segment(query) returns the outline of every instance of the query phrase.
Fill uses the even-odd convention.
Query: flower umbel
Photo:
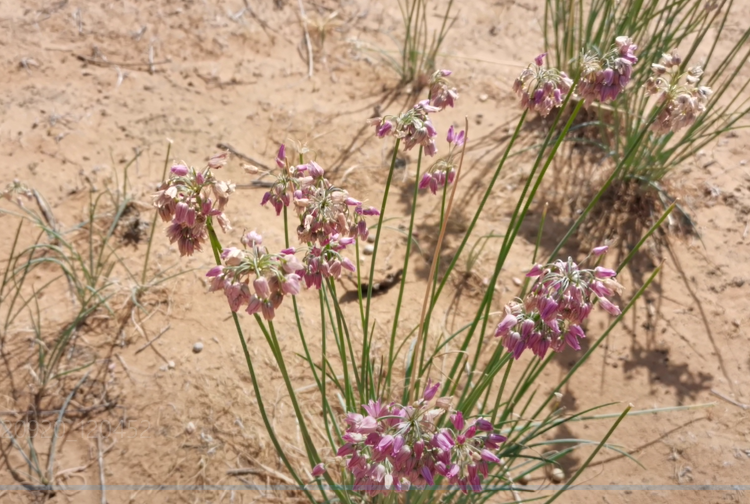
[[[652,64],[653,76],[646,82],[646,89],[649,94],[658,95],[658,102],[662,107],[652,127],[654,131],[660,134],[675,132],[694,123],[698,115],[704,112],[712,92],[711,88],[698,85],[703,73],[701,66],[695,66],[684,72],[680,71],[682,61],[680,57],[674,54],[663,54],[658,64]]]
[[[447,156],[441,159],[431,166],[423,175],[419,183],[419,188],[424,189],[429,188],[432,193],[436,194],[439,189],[454,182],[456,171],[456,163],[458,156],[460,147],[466,142],[465,131],[455,132],[455,128],[451,126],[448,131],[447,137],[447,141],[449,145],[449,152]]]
[[[229,221],[223,211],[235,188],[234,184],[216,179],[212,171],[226,164],[226,153],[220,153],[210,159],[207,167],[200,171],[183,164],[172,165],[170,178],[163,183],[154,197],[154,205],[163,221],[172,221],[166,231],[171,243],[177,242],[180,254],[190,256],[196,251],[200,251],[208,236],[206,224],[209,218],[213,216],[225,232],[231,229]]]
[[[574,83],[565,72],[552,68],[543,67],[543,62],[546,52],[535,58],[533,65],[529,65],[514,82],[513,89],[521,100],[521,107],[535,111],[545,117],[556,107],[560,107]]]
[[[615,291],[619,292],[623,288],[615,279],[616,273],[608,268],[581,269],[570,257],[567,262],[559,260],[554,263],[534,266],[526,277],[538,277],[524,299],[509,303],[505,308],[506,315],[496,328],[495,336],[502,338],[503,345],[518,359],[525,349],[529,348],[538,358],[543,358],[550,348],[556,352],[562,351],[566,344],[576,350],[580,350],[579,340],[585,337],[582,325],[591,312],[594,298],[598,300],[600,306],[612,315],[620,315],[620,309],[608,299]],[[599,247],[594,250],[593,255],[600,255],[607,251]]]
[[[295,273],[304,267],[295,256],[293,250],[285,250],[277,254],[271,254],[262,244],[262,237],[254,231],[246,234],[242,241],[245,249],[225,248],[220,255],[225,265],[212,267],[206,275],[211,281],[210,291],[223,290],[232,311],[237,312],[243,305],[249,314],[260,313],[267,320],[273,320],[275,311],[281,304],[286,295],[296,295],[300,290],[300,276]]]
[[[614,100],[625,88],[629,82],[632,74],[632,67],[639,61],[633,52],[638,48],[628,36],[620,36],[615,39],[615,44],[606,54],[600,54],[594,50],[582,55],[582,70],[581,79],[577,89],[578,93],[587,105],[597,100],[603,103]]]
[[[391,135],[404,140],[404,149],[409,150],[418,144],[424,148],[425,155],[434,156],[437,152],[435,141],[437,133],[429,117],[428,113],[439,112],[441,108],[431,105],[430,100],[422,100],[411,109],[399,116],[389,116],[373,119],[372,123],[376,128],[376,135],[381,138]]]
[[[335,186],[326,178],[324,169],[314,161],[299,165],[290,165],[286,155],[286,148],[282,144],[275,162],[281,168],[274,186],[263,197],[262,204],[272,202],[278,214],[293,202],[296,213],[299,219],[299,225],[296,230],[299,242],[308,247],[300,268],[295,272],[304,280],[307,287],[321,288],[323,278],[339,278],[342,268],[351,271],[357,270],[352,262],[341,255],[341,251],[351,244],[358,238],[366,239],[368,235],[368,227],[364,217],[379,215],[379,211],[372,207],[365,207],[362,202],[351,197],[346,190]]]
[[[484,418],[466,420],[461,412],[440,408],[447,401],[431,406],[431,400],[439,384],[427,387],[424,396],[412,405],[384,404],[380,401],[371,401],[363,407],[367,415],[351,412],[346,415],[347,430],[343,437],[346,443],[338,449],[337,456],[345,458],[347,470],[354,476],[354,490],[363,492],[371,496],[407,491],[413,486],[433,486],[435,477],[444,476],[451,485],[457,485],[465,493],[482,491],[482,479],[487,477],[490,463],[501,462],[495,453],[506,438],[497,433],[493,424]],[[446,413],[450,414],[451,427],[439,427],[439,419]]]
[[[430,101],[431,105],[441,110],[448,106],[453,108],[456,100],[459,98],[455,87],[451,87],[450,82],[445,78],[453,73],[449,70],[438,70],[432,77],[430,81]]]

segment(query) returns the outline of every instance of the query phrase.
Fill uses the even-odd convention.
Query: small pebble
[[[741,287],[745,284],[745,280],[743,278],[739,277],[735,277],[732,279],[732,283],[733,283],[735,287]]]
[[[367,242],[370,243],[374,243],[376,239],[376,235],[375,231],[371,230],[368,235],[367,238]]]
[[[176,365],[174,361],[173,360],[169,360],[167,364],[169,369],[174,369]]]
[[[363,254],[366,255],[372,255],[374,252],[374,246],[372,245],[366,245],[363,249]]]
[[[489,94],[483,93],[481,94],[480,94],[478,98],[480,102],[484,102],[488,100],[489,96],[487,95]]]
[[[742,325],[741,324],[740,320],[736,319],[735,318],[732,322],[733,325],[737,328],[738,328]]]
[[[516,277],[513,277],[512,281],[516,286],[520,286],[522,284],[522,280]]]
[[[203,350],[204,346],[203,343],[199,342],[196,342],[193,347],[193,353],[199,353]]]
[[[192,422],[188,422],[185,428],[186,433],[188,434],[192,434],[194,433],[196,429],[194,423]]]
[[[524,474],[522,475],[516,479],[517,482],[522,485],[527,485],[529,482],[530,481],[529,476],[528,474]]]
[[[560,483],[564,480],[565,476],[564,472],[561,468],[557,467],[556,467],[551,470],[550,474],[550,478],[553,483]]]
[[[741,160],[740,163],[741,166],[743,166],[747,164],[747,161],[745,160]]]

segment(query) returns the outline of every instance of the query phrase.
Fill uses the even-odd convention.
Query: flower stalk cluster
[[[451,74],[451,70],[438,70],[433,76],[430,82],[431,90],[429,99],[420,101],[410,109],[399,116],[388,116],[372,119],[371,123],[375,126],[377,136],[381,138],[390,135],[403,140],[405,149],[409,150],[418,145],[422,146],[426,155],[433,156],[438,152],[435,140],[437,132],[428,114],[441,111],[448,106],[453,107],[458,97],[456,90],[451,87],[446,77]]]
[[[276,310],[287,295],[297,295],[300,291],[300,276],[296,273],[304,268],[294,254],[294,249],[286,249],[277,254],[271,254],[262,244],[262,236],[254,231],[246,234],[242,239],[243,249],[232,247],[224,249],[221,255],[224,265],[218,265],[210,269],[206,275],[211,280],[210,291],[223,290],[232,311],[236,312],[244,305],[248,314],[260,313],[267,320],[273,320]]]
[[[457,91],[446,78],[453,73],[449,70],[442,69],[435,72],[430,81],[430,104],[440,110],[449,107],[453,108],[458,97]]]
[[[529,65],[514,82],[513,90],[521,100],[521,107],[535,111],[545,118],[553,108],[560,107],[573,85],[573,81],[564,72],[554,68],[546,68],[543,63],[546,52],[536,57],[533,65]]]
[[[172,165],[170,178],[162,183],[154,197],[154,203],[162,220],[171,223],[167,229],[167,235],[171,243],[177,242],[181,256],[191,256],[194,252],[200,251],[208,238],[207,223],[209,218],[214,217],[225,232],[231,229],[229,220],[225,214],[224,209],[229,200],[229,195],[236,189],[234,184],[216,179],[212,172],[226,164],[227,154],[222,152],[210,158],[206,167],[202,171],[182,164]]]
[[[631,78],[633,66],[637,63],[638,59],[635,55],[636,46],[628,36],[620,36],[615,39],[615,44],[606,54],[601,54],[596,51],[591,51],[583,55],[581,79],[577,88],[577,92],[587,106],[594,101],[606,102],[615,100],[620,93],[625,89]]]
[[[452,124],[448,131],[446,140],[449,146],[449,153],[445,158],[441,159],[434,164],[424,173],[419,183],[419,188],[424,189],[429,188],[432,193],[436,194],[438,190],[453,183],[456,174],[457,162],[459,155],[459,149],[466,142],[465,131],[461,130],[457,134]]]
[[[538,358],[544,358],[550,348],[556,352],[562,351],[566,344],[575,350],[581,350],[579,340],[586,337],[582,327],[592,309],[595,299],[602,308],[613,316],[620,314],[620,308],[608,299],[616,292],[620,292],[622,287],[615,279],[616,271],[598,266],[593,269],[582,269],[570,258],[565,262],[561,260],[545,265],[535,265],[526,276],[536,280],[526,297],[510,303],[505,308],[506,315],[496,328],[495,336],[502,338],[502,343],[515,359],[519,358],[525,349],[530,349]],[[607,246],[594,248],[593,255],[600,255],[606,252]]]
[[[675,132],[694,123],[698,115],[704,112],[712,92],[711,88],[699,85],[703,72],[700,66],[691,67],[685,72],[681,71],[682,59],[674,53],[662,55],[659,63],[652,64],[653,74],[646,83],[646,92],[652,95],[658,95],[658,104],[662,107],[651,129],[660,134]]]
[[[432,404],[440,383],[428,384],[423,397],[412,405],[384,404],[380,401],[372,401],[362,406],[367,415],[348,413],[345,419],[348,428],[343,438],[346,443],[338,449],[337,456],[342,458],[346,468],[354,476],[354,489],[372,496],[394,492],[406,492],[413,486],[432,486],[438,476],[443,476],[451,485],[457,485],[464,493],[482,491],[482,479],[487,477],[490,463],[501,462],[496,453],[506,438],[498,433],[491,422],[482,418],[467,420],[460,411],[452,411],[449,398],[439,398]],[[445,414],[449,414],[452,427],[439,427],[439,419]]]
[[[300,223],[296,230],[299,242],[306,247],[306,254],[302,262],[303,266],[297,273],[303,277],[307,288],[313,287],[320,289],[324,278],[339,278],[343,269],[356,272],[354,264],[340,253],[359,238],[366,239],[369,231],[364,217],[379,215],[379,211],[372,207],[365,207],[362,202],[351,197],[346,190],[335,186],[325,177],[324,169],[314,161],[298,165],[292,165],[287,158],[284,145],[281,145],[276,160],[280,172],[274,185],[263,197],[261,204],[272,203],[278,215],[285,206],[293,204]]]

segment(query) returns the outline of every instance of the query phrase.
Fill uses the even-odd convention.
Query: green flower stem
[[[339,303],[334,280],[328,278],[329,288],[332,299],[340,336],[342,341],[342,345],[345,344],[348,349],[353,369],[353,373],[355,377],[356,384],[359,394],[360,405],[366,402],[364,394],[363,384],[366,380],[365,369],[362,370],[362,375],[360,376],[356,365],[356,361],[347,324]],[[369,363],[369,357],[365,362],[366,367]],[[342,340],[345,336],[346,341]]]
[[[348,411],[355,411],[356,407],[354,399],[354,393],[352,387],[348,369],[348,361],[346,343],[343,341],[344,335],[336,328],[340,326],[334,318],[334,314],[331,308],[327,293],[328,289],[328,282],[322,282],[320,291],[324,300],[334,337],[342,364],[344,379],[344,387],[346,404]]]
[[[540,184],[555,154],[565,137],[582,105],[582,101],[578,103],[561,133],[556,140],[544,166],[536,179],[536,183],[531,190],[525,206],[521,209],[526,195],[551,139],[556,125],[559,121],[571,97],[569,93],[550,129],[514,211],[496,262],[495,268],[482,301],[470,329],[461,347],[461,351],[465,352],[481,320],[484,333],[488,322],[487,317],[482,317],[482,313],[487,311],[487,307],[491,305],[494,294],[494,288],[503,265],[513,243],[516,235]],[[443,390],[445,395],[452,380],[454,388],[458,382],[455,378],[461,359],[456,359]],[[505,153],[504,160],[507,155],[509,148]]]
[[[151,224],[151,230],[147,246],[141,278],[141,285],[145,284],[150,254],[158,216],[158,211],[155,211]],[[171,151],[172,142],[168,142],[164,165],[161,180],[164,181],[166,177],[168,163]]]
[[[379,246],[384,216],[398,152],[400,145],[400,139],[396,139],[391,162],[384,190],[383,198],[379,215],[375,241],[373,247],[373,253],[371,257],[371,263],[370,267],[364,321],[362,329],[363,331],[363,345],[368,346],[368,333],[372,292],[377,254]],[[357,267],[359,270],[359,263]]]
[[[440,263],[440,253],[438,252],[435,256],[436,265],[432,281],[430,300],[434,300],[437,287]],[[447,191],[449,183],[448,185],[447,181],[443,187],[440,213],[440,217],[438,229],[442,229],[444,223],[446,206]],[[432,315],[435,303],[430,302],[423,326],[423,331],[426,335],[429,330]],[[419,370],[424,369],[424,364],[427,345],[423,345],[420,357],[420,361]],[[420,389],[416,388],[415,393],[418,397]],[[414,387],[419,387],[418,382]]]
[[[417,206],[421,168],[423,156],[423,147],[419,146],[418,159],[416,173],[416,179],[413,192],[412,203],[408,234],[407,235],[405,257],[399,287],[398,299],[395,307],[395,311],[389,345],[389,353],[388,362],[393,362],[396,337],[406,280],[410,258],[411,247],[413,239],[412,237]],[[390,391],[393,367],[389,365],[386,377],[386,391]]]
[[[435,296],[433,297],[432,304],[436,303],[439,298],[446,283],[451,273],[455,267],[482,212],[485,205],[489,199],[498,178],[513,146],[518,138],[528,110],[524,110],[521,116],[508,145],[490,181],[471,222],[444,275],[437,289]]]
[[[239,319],[236,313],[232,311],[232,317],[234,321],[236,330],[239,337],[258,404],[259,410],[264,424],[279,457],[296,482],[298,483],[308,499],[311,503],[315,504],[316,500],[305,486],[283,451],[272,425],[266,413],[254,368],[240,324]],[[222,248],[213,228],[211,220],[208,220],[207,225],[210,240],[215,260],[217,265],[221,265],[220,252]]]
[[[570,487],[592,461],[624,418],[625,418],[633,405],[629,405],[618,418],[590,456],[576,472],[551,498],[547,500],[545,504],[550,504],[555,501],[558,497]]]
[[[303,348],[305,358],[309,364],[316,384],[322,395],[321,396],[323,417],[327,433],[332,449],[335,449],[335,444],[332,437],[328,418],[328,414],[335,423],[335,416],[332,410],[325,394],[325,375],[323,372],[322,383],[318,375],[307,345],[299,313],[298,302],[297,304],[296,296],[292,296],[293,308],[298,331]],[[283,215],[285,238],[285,248],[289,248],[288,219],[287,207],[283,206]]]

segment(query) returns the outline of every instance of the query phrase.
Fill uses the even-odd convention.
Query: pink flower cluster
[[[289,164],[283,144],[275,160],[281,171],[272,189],[263,196],[262,204],[272,202],[278,214],[293,202],[300,223],[296,230],[299,242],[309,247],[302,262],[303,266],[297,273],[303,277],[307,287],[321,288],[323,278],[339,278],[342,268],[355,272],[355,265],[339,253],[358,238],[366,239],[368,235],[368,227],[364,217],[379,215],[379,211],[372,207],[365,207],[362,202],[353,198],[343,189],[336,187],[327,180],[323,168],[314,161],[296,166]]]
[[[634,53],[637,47],[628,36],[620,36],[616,38],[614,47],[604,55],[592,51],[584,55],[583,59],[581,80],[576,90],[587,105],[597,100],[603,103],[614,100],[625,88],[631,79],[632,69],[638,60]]]
[[[300,276],[296,273],[304,267],[294,255],[294,249],[286,249],[277,254],[270,254],[266,247],[262,247],[262,236],[255,232],[249,232],[242,238],[243,249],[233,247],[224,249],[221,255],[224,264],[211,268],[206,275],[211,280],[210,291],[223,291],[228,300],[231,310],[236,312],[244,305],[248,314],[260,313],[267,320],[273,320],[275,311],[281,304],[285,296],[298,294],[300,290]]]
[[[698,115],[704,112],[712,91],[709,87],[699,85],[703,72],[701,66],[695,66],[681,73],[681,58],[675,54],[663,54],[659,64],[652,64],[653,76],[646,82],[646,89],[649,94],[658,95],[658,104],[662,107],[652,127],[654,131],[660,134],[675,132],[694,123]]]
[[[441,110],[448,106],[453,108],[458,96],[456,89],[450,86],[449,80],[445,79],[453,73],[449,70],[438,70],[431,79],[430,84],[430,101],[431,105]]]
[[[203,171],[181,164],[172,165],[170,178],[163,183],[154,197],[154,203],[162,220],[171,223],[167,229],[167,235],[171,243],[177,242],[181,256],[190,256],[196,251],[200,251],[208,236],[206,224],[209,217],[215,217],[225,232],[231,229],[229,221],[223,211],[235,186],[229,182],[220,181],[215,178],[212,171],[226,165],[227,153],[221,153],[212,157]]]
[[[550,348],[556,352],[562,351],[566,344],[576,350],[580,350],[579,340],[585,337],[582,325],[591,312],[594,298],[598,300],[600,306],[612,315],[620,315],[620,309],[608,299],[616,291],[621,291],[622,287],[615,279],[616,271],[598,266],[593,269],[580,269],[570,257],[566,263],[560,260],[552,264],[534,266],[526,276],[537,279],[524,300],[509,303],[505,308],[506,315],[496,328],[495,337],[502,337],[502,343],[517,360],[525,349],[529,348],[538,358],[543,358]],[[607,246],[593,249],[593,255],[600,255],[606,252]]]
[[[354,476],[354,490],[372,496],[394,492],[406,492],[413,486],[434,485],[436,477],[443,476],[451,485],[458,485],[464,493],[482,491],[482,478],[487,478],[489,470],[488,464],[502,462],[495,453],[506,438],[498,433],[491,422],[482,418],[466,420],[460,411],[451,411],[450,398],[439,398],[433,407],[431,402],[439,387],[439,383],[428,384],[422,398],[412,405],[384,404],[379,401],[371,401],[363,407],[367,415],[348,413],[346,417],[347,429],[343,437],[346,443],[338,449],[337,455],[346,459],[346,468]],[[439,419],[445,414],[450,414],[451,427],[439,427]]]
[[[514,82],[513,89],[521,100],[521,107],[535,111],[545,118],[553,108],[560,107],[574,83],[565,72],[552,68],[544,68],[543,63],[546,52],[536,57],[533,65],[529,65]]]
[[[452,72],[448,70],[438,70],[433,76],[430,83],[431,87],[431,95],[430,99],[419,101],[413,108],[398,116],[387,116],[370,120],[376,129],[376,133],[379,138],[392,135],[403,140],[405,149],[409,150],[418,145],[422,146],[426,155],[433,156],[438,152],[435,140],[437,132],[432,123],[428,114],[441,111],[447,106],[453,107],[455,102],[458,98],[455,88],[451,88],[446,78]]]
[[[458,133],[455,132],[455,128],[451,125],[448,131],[447,137],[447,141],[449,145],[449,152],[448,156],[438,161],[424,173],[419,183],[419,188],[424,189],[429,188],[432,193],[436,194],[438,190],[453,182],[455,178],[456,170],[456,165],[457,149],[464,145],[466,138],[463,130]]]

